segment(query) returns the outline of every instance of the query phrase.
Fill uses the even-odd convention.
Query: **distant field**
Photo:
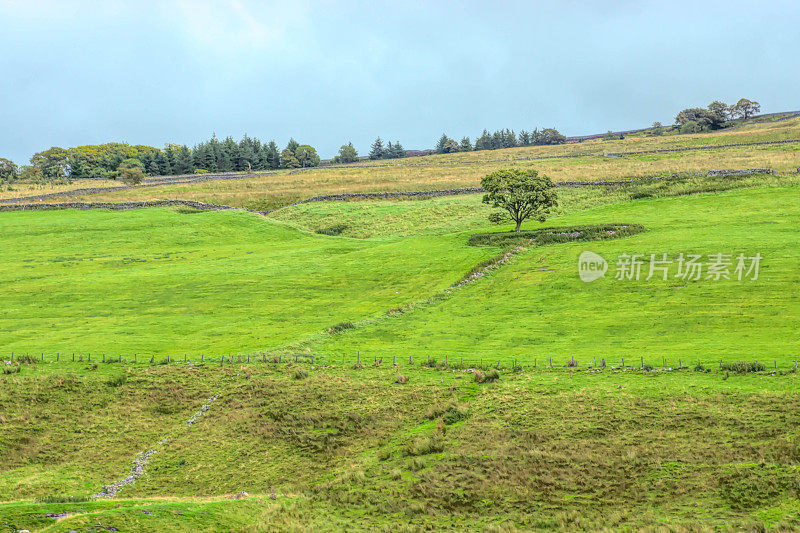
[[[388,161],[370,162],[335,168],[324,167],[291,174],[287,171],[256,178],[140,188],[47,201],[138,201],[164,199],[185,199],[243,207],[259,210],[273,209],[320,194],[386,191],[428,190],[478,186],[482,177],[491,171],[511,166],[535,168],[557,181],[585,180],[590,181],[613,180],[655,176],[677,172],[704,172],[711,169],[771,168],[781,172],[795,171],[800,165],[800,142],[782,145],[730,148],[619,157],[603,157],[605,153],[734,143],[800,139],[800,118],[780,122],[745,126],[708,134],[663,136],[637,136],[615,141],[594,140],[557,146],[542,146],[419,157]],[[576,154],[588,154],[580,157],[564,157],[559,159],[519,160],[532,157],[572,156]],[[0,198],[7,197],[9,191],[0,191]],[[17,190],[12,196],[22,196]]]

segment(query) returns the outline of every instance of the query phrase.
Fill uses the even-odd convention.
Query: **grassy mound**
[[[540,246],[558,243],[603,240],[629,236],[645,231],[644,225],[636,224],[599,224],[595,225],[586,225],[542,228],[517,232],[498,232],[473,234],[469,239],[468,244],[472,246],[487,246],[504,247],[528,244],[532,244]]]

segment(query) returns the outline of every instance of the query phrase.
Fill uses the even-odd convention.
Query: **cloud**
[[[165,15],[173,18],[175,26],[189,48],[196,48],[201,52],[216,55],[227,56],[235,52],[250,54],[268,51],[285,51],[290,48],[291,42],[308,29],[310,18],[308,6],[305,2],[260,2],[254,3],[237,0],[212,1],[207,0],[180,0],[164,8]]]

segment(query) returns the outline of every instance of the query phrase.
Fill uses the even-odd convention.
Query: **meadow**
[[[183,184],[91,195],[86,200],[136,200],[160,196],[268,207],[327,192],[434,189],[476,184],[486,171],[510,164],[535,167],[558,180],[630,179],[626,186],[559,188],[559,207],[548,221],[523,224],[536,241],[484,235],[509,229],[491,225],[480,195],[318,202],[288,206],[263,216],[242,211],[199,211],[185,207],[127,210],[0,211],[0,373],[0,530],[66,531],[613,530],[691,531],[799,529],[800,457],[798,372],[800,178],[798,144],[603,158],[610,151],[800,137],[797,120],[790,119],[695,136],[636,137],[620,140],[410,159],[398,167],[373,167],[369,163],[236,181]],[[674,259],[679,254],[730,254],[729,279],[681,279]],[[578,257],[588,249],[609,261],[606,276],[586,284],[578,277]],[[580,148],[600,155],[506,163],[466,162],[466,158],[563,154]],[[142,452],[151,452],[138,479],[111,498],[94,497],[103,487],[126,478]],[[622,253],[646,258],[639,279],[614,279]],[[735,256],[761,254],[758,279],[736,279]],[[723,168],[779,168],[778,173],[707,178],[705,170]],[[650,254],[672,258],[668,279],[647,278]],[[682,171],[673,179],[650,181],[633,179]]]
[[[5,377],[0,396],[3,419],[0,498],[0,525],[37,531],[174,530],[446,530],[642,529],[657,524],[664,529],[794,529],[800,525],[797,512],[799,472],[797,374],[672,371],[545,369],[502,373],[498,382],[479,384],[470,372],[420,367],[327,365],[258,363],[246,364],[84,364],[24,363],[20,372]],[[110,500],[91,498],[102,485],[124,478],[136,453],[156,449],[142,478]],[[191,427],[186,421],[212,393],[220,396]]]

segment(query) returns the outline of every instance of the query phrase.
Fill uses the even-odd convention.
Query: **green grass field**
[[[0,212],[0,401],[0,531],[333,531],[514,530],[781,531],[800,530],[800,402],[798,374],[800,305],[800,178],[795,173],[707,179],[699,170],[729,166],[800,166],[795,146],[774,149],[722,150],[641,157],[552,160],[550,170],[600,179],[656,174],[666,169],[691,171],[679,179],[559,190],[559,209],[546,223],[526,222],[524,229],[559,228],[565,243],[470,246],[471,235],[510,229],[490,225],[480,195],[309,203],[280,209],[266,216],[238,211],[200,212],[184,208],[101,211]],[[489,167],[465,161],[473,154],[419,158],[419,169],[354,167],[278,176],[279,189],[233,182],[222,185],[239,206],[346,188],[430,189],[473,182]],[[797,121],[740,127],[711,136],[632,137],[618,143],[584,143],[591,150],[787,137],[797,132]],[[682,280],[673,262],[668,280],[647,279],[650,254],[683,254],[731,254],[730,279],[712,279]],[[592,225],[642,225],[644,232],[583,242],[572,230]],[[578,277],[578,256],[589,249],[609,262],[607,276],[587,284]],[[91,496],[130,473],[137,454],[153,450],[141,477],[109,499]],[[620,254],[644,255],[640,280],[614,279]],[[735,278],[735,256],[761,254],[758,280]],[[206,184],[171,191],[188,198],[220,192]],[[517,149],[522,154],[564,153],[573,147]],[[136,190],[111,195],[120,200],[157,192]]]

